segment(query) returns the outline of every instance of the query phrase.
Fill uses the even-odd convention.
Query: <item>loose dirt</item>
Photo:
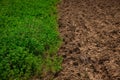
[[[62,0],[62,1],[59,6],[59,16],[60,14],[59,23],[59,27],[61,35],[63,38],[63,44],[58,53],[58,54],[63,56],[64,59],[62,65],[63,69],[58,73],[55,76],[55,80],[120,80],[120,0]]]

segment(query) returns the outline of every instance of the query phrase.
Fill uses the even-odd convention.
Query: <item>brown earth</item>
[[[59,6],[59,16],[60,14],[59,23],[60,27],[59,25],[61,35],[63,38],[63,44],[60,50],[59,51],[59,55],[62,55],[64,59],[63,62],[62,67],[63,67],[62,71],[61,71],[55,75],[55,80],[120,80],[120,0],[62,0],[62,1]]]

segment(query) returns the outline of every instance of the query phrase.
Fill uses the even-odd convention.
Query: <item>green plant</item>
[[[61,40],[59,36],[57,20],[57,16],[56,3],[59,1],[57,0],[11,0],[0,0],[0,47],[0,80],[25,80],[30,78],[33,76],[40,76],[46,72],[52,72],[54,73],[60,70],[61,68],[61,63],[62,59],[59,57],[58,57],[56,53],[60,46],[61,42]],[[43,69],[44,66],[44,71]]]

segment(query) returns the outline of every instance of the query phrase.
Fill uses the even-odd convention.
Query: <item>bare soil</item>
[[[58,73],[55,76],[55,80],[120,80],[120,0],[62,0],[62,1],[58,7],[59,9],[59,16],[60,14],[59,21],[59,27],[61,35],[63,38],[63,44],[58,53],[58,54],[63,56],[64,60],[62,65],[63,69]]]

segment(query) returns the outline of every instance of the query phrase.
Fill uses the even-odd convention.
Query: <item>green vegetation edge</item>
[[[47,76],[48,72],[49,73],[53,74],[57,72],[61,69],[61,66],[62,58],[56,54],[62,42],[62,41],[59,35],[57,19],[57,11],[56,4],[60,1],[58,0],[0,0],[0,80],[26,80],[31,79],[34,77],[40,78],[43,77]]]

